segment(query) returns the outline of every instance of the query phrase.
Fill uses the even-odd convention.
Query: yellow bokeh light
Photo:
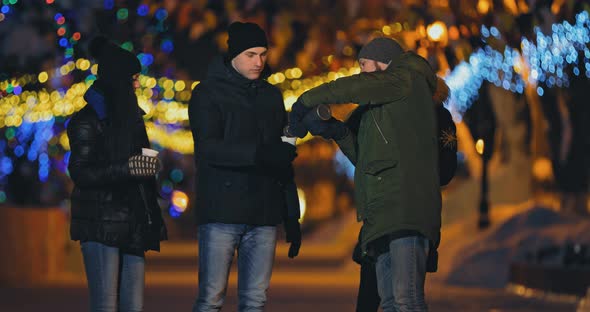
[[[194,81],[196,82],[193,82],[191,86],[191,90],[195,90],[193,89],[201,82],[198,81]]]
[[[285,106],[285,109],[289,111],[297,99],[297,97],[292,95],[288,96],[284,99]]]
[[[150,88],[145,88],[144,90],[143,88],[142,95],[149,99],[150,98],[153,96],[153,90]]]
[[[296,79],[301,78],[302,74],[303,74],[301,69],[299,68],[293,68],[291,72],[291,74],[295,80]]]
[[[549,181],[552,179],[553,175],[553,171],[552,164],[550,159],[543,157],[541,157],[536,159],[533,163],[532,173],[536,180],[541,181]]]
[[[22,124],[23,120],[22,120],[21,116],[17,115],[18,116],[14,116],[13,122],[13,126],[18,127]]]
[[[174,86],[174,82],[172,80],[166,79],[163,83],[162,85],[165,90],[171,90]]]
[[[389,25],[386,25],[382,27],[382,32],[386,35],[391,35],[392,29]]]
[[[487,14],[490,10],[491,8],[491,4],[489,0],[479,0],[477,4],[476,8],[479,14],[483,15]]]
[[[173,90],[169,89],[167,89],[164,93],[163,95],[164,99],[170,100],[174,98],[174,94],[175,94]]]
[[[189,199],[185,192],[180,191],[176,190],[172,192],[172,204],[182,212],[184,212],[188,206]]]
[[[51,102],[56,102],[61,99],[61,96],[58,91],[52,91],[50,97]]]
[[[302,84],[300,80],[293,80],[291,83],[291,88],[294,89],[298,89]]]
[[[151,78],[147,79],[146,83],[146,87],[150,88],[150,89],[155,87],[157,83],[156,79],[154,78]]]
[[[62,146],[65,150],[70,150],[69,139],[66,132],[64,131],[60,136],[59,141]]]
[[[177,81],[174,85],[174,89],[177,91],[183,91],[185,89],[186,85],[184,81],[181,80]]]
[[[44,71],[40,73],[39,73],[38,77],[38,81],[41,83],[45,83],[48,79],[48,75],[46,71],[45,73]]]
[[[85,59],[83,59],[80,64],[79,69],[83,70],[84,71],[88,70],[89,69],[91,65],[89,61]]]
[[[479,155],[483,155],[484,151],[484,140],[482,139],[478,139],[475,146],[476,150]]]
[[[85,103],[84,99],[81,97],[77,97],[73,102],[74,107],[77,111],[78,110],[84,107]]]

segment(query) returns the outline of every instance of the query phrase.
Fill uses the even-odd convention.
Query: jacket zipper
[[[376,126],[386,145],[387,143],[388,145],[388,141],[384,135],[376,119],[372,110],[370,110],[371,115]]]
[[[142,184],[139,184],[139,188],[142,199],[144,203],[145,211],[148,221],[148,225],[151,225],[152,223],[151,217],[147,200],[144,189]]]

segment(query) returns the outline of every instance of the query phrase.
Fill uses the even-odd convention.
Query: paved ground
[[[293,261],[286,257],[287,245],[280,244],[277,251],[277,259],[269,293],[269,300],[266,311],[297,312],[303,311],[342,312],[355,312],[356,295],[358,282],[358,266],[349,260],[350,246],[342,243],[349,238],[342,237],[330,243],[309,244],[302,251],[301,257]],[[148,257],[145,300],[145,312],[161,312],[190,311],[197,292],[196,246],[191,242],[166,245],[163,254]],[[575,303],[561,303],[532,299],[514,295],[503,289],[460,288],[447,286],[434,280],[428,285],[427,300],[431,311],[439,312],[472,311],[496,312],[505,311],[538,311],[542,312],[575,311]],[[14,288],[0,287],[0,312],[63,311],[87,311],[88,297],[83,272],[66,272],[44,285],[31,288]],[[237,311],[236,274],[232,272],[224,311]]]
[[[542,312],[575,311],[575,304],[569,303],[558,303],[529,299],[509,294],[502,290],[464,289],[460,288],[435,286],[428,290],[428,301],[431,311],[437,312],[474,311],[497,312],[512,311],[538,311]],[[269,301],[266,311],[293,312],[297,311],[354,312],[356,288],[334,285],[330,287],[309,287],[287,286],[272,287],[269,293]],[[85,288],[79,287],[59,287],[23,289],[0,288],[0,312],[63,311],[87,311],[88,296]],[[160,286],[151,286],[146,289],[145,312],[168,311],[190,311],[196,292],[196,287]],[[235,290],[231,288],[223,311],[236,311],[237,301]]]

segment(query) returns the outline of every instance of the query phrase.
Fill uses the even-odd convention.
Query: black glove
[[[149,156],[141,155],[137,155],[130,157],[128,161],[128,165],[129,171],[132,176],[142,177],[146,177],[155,176],[160,170],[161,166],[158,158]]]
[[[286,242],[291,243],[288,254],[288,258],[293,258],[298,255],[301,244],[301,231],[299,222],[297,218],[288,218],[284,220],[284,224],[286,235]]]
[[[334,118],[330,118],[329,120],[325,121],[315,118],[307,117],[303,121],[304,125],[309,131],[312,135],[317,136],[319,135],[328,140],[330,139],[339,140],[347,136],[349,132],[348,127],[342,122]]]
[[[292,122],[298,122],[302,121],[305,116],[306,116],[308,112],[312,110],[312,108],[307,108],[309,107],[304,106],[300,99],[299,99],[291,106],[291,111],[289,115],[289,121]]]
[[[307,131],[303,124],[303,120],[308,113],[313,109],[311,108],[305,107],[298,99],[293,105],[289,114],[288,123],[285,133],[289,136],[291,136],[303,138],[307,135]]]
[[[256,162],[261,165],[276,168],[284,168],[288,167],[295,158],[297,156],[296,151],[296,147],[288,143],[284,142],[279,142],[281,143],[276,143],[264,145],[259,146],[256,151]]]

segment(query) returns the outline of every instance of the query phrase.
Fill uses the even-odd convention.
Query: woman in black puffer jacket
[[[157,157],[142,156],[142,148],[149,148],[149,143],[142,115],[134,91],[137,75],[141,68],[137,58],[131,53],[110,42],[105,37],[97,37],[91,41],[89,48],[91,54],[99,63],[98,79],[88,90],[84,97],[88,104],[70,119],[67,129],[71,150],[68,170],[75,186],[71,196],[71,239],[81,241],[90,296],[91,311],[141,311],[143,307],[144,269],[144,252],[148,250],[159,250],[160,241],[166,239],[166,230],[157,201],[156,175],[160,166]]]

